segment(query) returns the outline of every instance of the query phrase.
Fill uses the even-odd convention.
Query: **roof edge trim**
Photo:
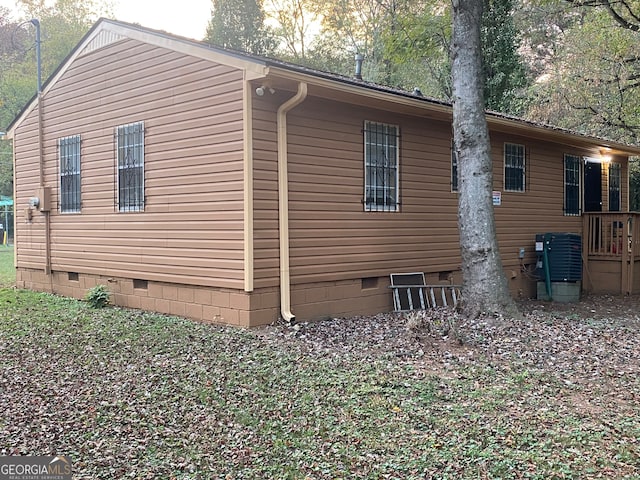
[[[102,32],[108,32],[145,43],[221,64],[247,71],[247,79],[255,79],[265,77],[266,63],[255,58],[228,51],[224,51],[197,41],[159,31],[149,29],[135,25],[104,18],[100,18],[79,42],[47,80],[43,86],[42,92],[43,98],[78,57],[83,54],[86,47]],[[15,130],[34,109],[37,105],[37,96],[34,95],[7,128],[7,138],[13,138]]]

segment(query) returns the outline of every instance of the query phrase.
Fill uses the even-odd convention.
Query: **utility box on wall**
[[[38,188],[36,192],[36,196],[39,200],[38,210],[42,212],[49,212],[51,209],[51,187],[47,186],[43,186]]]

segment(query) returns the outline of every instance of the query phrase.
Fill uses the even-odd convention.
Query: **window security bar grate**
[[[399,135],[397,126],[370,122],[365,122],[365,206],[367,211],[398,211],[398,151]]]
[[[60,211],[63,213],[71,213],[80,212],[81,206],[81,188],[80,165],[80,135],[77,135],[58,139],[60,171]]]
[[[131,124],[117,127],[117,146],[118,168],[118,205],[120,211],[140,211],[144,209],[144,124],[141,122]]]

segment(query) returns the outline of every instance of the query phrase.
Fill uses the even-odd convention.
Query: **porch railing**
[[[590,261],[602,261],[621,262],[621,293],[627,294],[632,293],[634,264],[640,261],[640,212],[599,212],[597,213],[585,213],[583,217],[583,261],[588,274]]]

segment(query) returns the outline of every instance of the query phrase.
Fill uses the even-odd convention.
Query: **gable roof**
[[[282,61],[217,47],[206,43],[124,22],[101,18],[92,27],[43,85],[42,92],[44,96],[68,69],[76,58],[114,42],[128,38],[221,64],[243,69],[248,80],[272,77],[307,82],[334,95],[338,92],[365,98],[407,107],[416,115],[428,117],[436,115],[446,118],[452,117],[452,103],[422,96],[403,90]],[[583,148],[606,149],[610,154],[640,155],[640,147],[578,133],[567,129],[530,121],[498,112],[486,111],[486,117],[490,130],[509,132]],[[35,95],[10,124],[6,134],[12,138],[14,131],[37,105],[38,99]]]

